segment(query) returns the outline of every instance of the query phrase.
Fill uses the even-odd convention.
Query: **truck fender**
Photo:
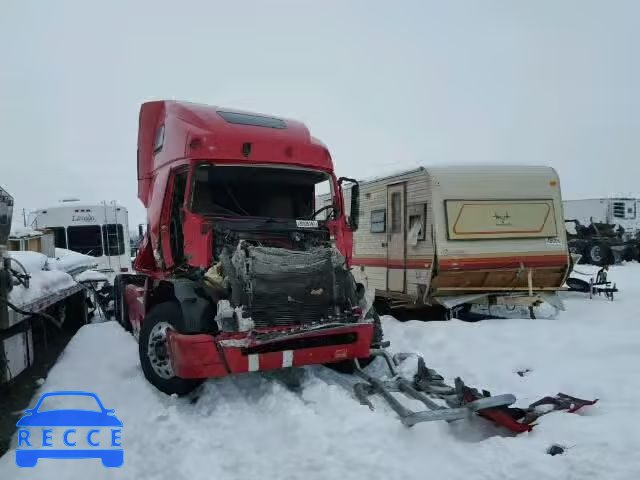
[[[196,281],[185,278],[176,278],[162,281],[164,287],[171,287],[173,299],[181,306],[181,318],[174,319],[174,325],[183,333],[218,333],[218,328],[215,319],[217,306],[210,298],[206,296],[201,283]]]

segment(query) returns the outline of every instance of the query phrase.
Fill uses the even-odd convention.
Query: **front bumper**
[[[316,328],[262,333],[232,334],[221,334],[216,336],[207,334],[183,334],[173,331],[168,332],[167,343],[174,374],[181,378],[208,378],[221,377],[233,374],[318,364],[332,363],[355,358],[365,358],[369,356],[374,330],[373,323],[359,323],[355,324],[335,324]]]

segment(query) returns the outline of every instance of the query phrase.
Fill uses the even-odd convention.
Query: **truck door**
[[[184,259],[184,246],[182,210],[185,196],[187,177],[187,170],[183,168],[171,172],[167,194],[162,210],[160,234],[164,258],[165,267],[169,268],[181,263]]]
[[[387,188],[387,209],[388,213],[387,236],[387,274],[386,283],[388,291],[400,292],[405,293],[406,277],[406,187],[404,182],[399,184],[389,185]]]

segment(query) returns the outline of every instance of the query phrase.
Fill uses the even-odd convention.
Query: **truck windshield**
[[[298,219],[311,218],[315,210],[320,209],[315,204],[316,195],[330,192],[330,176],[323,172],[287,168],[202,165],[197,167],[191,202],[191,209],[194,213],[214,215],[281,218],[286,219]]]

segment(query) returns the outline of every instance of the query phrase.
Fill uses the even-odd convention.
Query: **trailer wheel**
[[[184,395],[190,392],[203,382],[202,380],[194,379],[185,379],[174,376],[166,345],[166,334],[169,329],[175,329],[175,319],[181,316],[180,306],[174,302],[165,302],[157,305],[147,314],[142,324],[139,337],[139,354],[142,370],[147,380],[159,390],[169,395],[173,394]]]

